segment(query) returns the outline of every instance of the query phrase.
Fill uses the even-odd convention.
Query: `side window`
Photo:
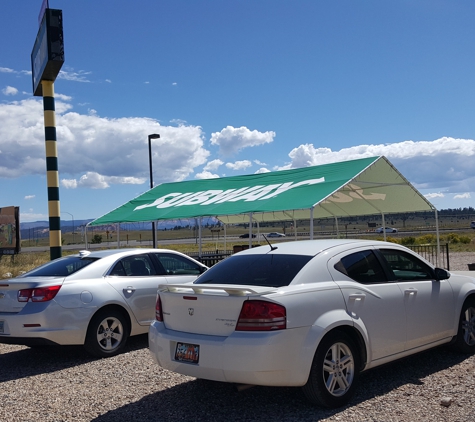
[[[110,273],[110,275],[121,276],[143,276],[156,275],[155,269],[148,255],[136,255],[121,259],[113,268]]]
[[[156,253],[155,255],[162,265],[166,271],[166,275],[197,275],[201,274],[201,269],[199,265],[188,259],[179,255],[168,253]]]
[[[341,272],[356,281],[364,284],[379,283],[383,283],[387,281],[387,278],[382,267],[372,250],[366,250],[350,254],[344,257],[335,265],[335,269]]]
[[[387,262],[394,275],[394,280],[429,280],[434,279],[433,270],[426,264],[414,256],[403,251],[387,249],[381,249],[380,251]]]

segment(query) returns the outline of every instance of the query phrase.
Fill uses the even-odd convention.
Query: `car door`
[[[167,283],[167,278],[164,270],[155,265],[148,254],[126,256],[116,263],[108,275],[108,282],[121,294],[133,313],[137,321],[141,325],[149,325],[155,319],[155,304],[158,285],[162,283]]]
[[[406,320],[403,296],[398,284],[389,282],[386,274],[379,260],[373,250],[367,249],[358,249],[335,256],[329,262],[329,269],[335,282],[339,285],[345,299],[347,310],[356,325],[367,334],[371,356],[368,357],[373,361],[404,351],[406,336]]]
[[[452,288],[448,280],[436,280],[433,269],[417,257],[407,252],[393,249],[381,249],[380,251],[393,275],[393,280],[399,285],[404,296],[404,302],[407,318],[407,331],[406,350],[429,344],[453,336],[453,314],[455,306],[455,299]]]

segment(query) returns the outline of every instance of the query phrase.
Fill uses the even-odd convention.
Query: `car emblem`
[[[0,295],[0,299],[3,299],[5,297],[5,293],[1,292]]]
[[[188,312],[190,316],[193,316],[194,314],[194,308],[188,308]]]

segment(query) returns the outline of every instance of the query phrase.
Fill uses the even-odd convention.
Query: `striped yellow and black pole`
[[[59,181],[56,134],[55,106],[54,95],[54,85],[53,81],[42,80],[43,103],[44,115],[45,136],[46,158],[47,181],[48,197],[49,225],[50,249],[50,256],[51,260],[61,257],[62,253],[61,240],[60,213],[59,188]]]

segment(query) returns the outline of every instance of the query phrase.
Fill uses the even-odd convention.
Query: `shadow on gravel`
[[[160,421],[191,420],[195,421],[222,420],[238,421],[277,420],[295,421],[300,420],[320,420],[339,413],[349,407],[387,393],[405,384],[422,385],[425,377],[458,364],[468,357],[454,353],[444,348],[437,348],[361,374],[356,395],[348,406],[334,410],[321,408],[310,405],[299,388],[255,387],[238,392],[233,385],[202,380],[196,380],[175,386],[145,397],[138,401],[109,412],[95,419],[96,422],[121,421],[142,421],[147,420]]]
[[[24,348],[18,350],[0,354],[0,383],[37,375],[51,373],[97,360],[97,359],[87,354],[82,346],[42,346],[44,347]],[[129,339],[125,349],[124,353],[148,347],[148,337],[145,333],[144,335],[136,336]]]

